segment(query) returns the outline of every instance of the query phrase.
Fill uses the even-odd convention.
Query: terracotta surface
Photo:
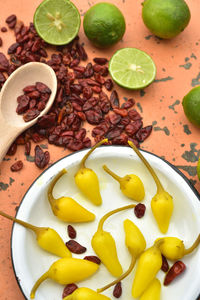
[[[157,67],[157,74],[155,82],[143,91],[130,92],[120,88],[116,87],[121,97],[126,97],[133,96],[136,100],[136,107],[143,117],[144,125],[153,124],[153,129],[152,134],[140,147],[152,152],[164,158],[180,169],[195,186],[200,193],[200,183],[197,178],[196,171],[197,160],[200,155],[200,130],[188,122],[183,112],[181,101],[184,95],[194,86],[200,84],[199,55],[200,40],[199,33],[199,20],[200,2],[195,0],[187,1],[190,7],[192,17],[189,25],[184,32],[172,40],[168,41],[160,40],[154,37],[145,27],[141,18],[141,1],[123,0],[108,1],[117,5],[126,17],[127,29],[122,42],[113,47],[108,50],[97,50],[88,42],[81,27],[80,36],[81,41],[85,43],[87,51],[90,59],[95,56],[105,56],[109,59],[116,50],[122,47],[135,47],[145,51],[151,55],[155,62]],[[22,145],[14,157],[6,157],[2,163],[0,169],[0,195],[1,200],[0,209],[5,211],[14,216],[17,208],[24,194],[32,182],[42,172],[32,162],[28,162],[24,154],[24,149]],[[0,225],[0,299],[4,300],[9,299],[21,300],[23,297],[17,284],[12,268],[10,253],[10,248],[11,222],[1,218]],[[14,13],[27,24],[32,20],[34,12],[41,0],[1,0],[0,27],[5,25],[5,18],[10,14]],[[48,146],[51,152],[51,163],[62,157],[66,156],[70,152],[54,146]],[[0,51],[7,53],[7,49],[10,44],[14,42],[14,37],[13,32],[9,30],[7,33],[0,33],[3,40],[3,46]],[[73,0],[82,15],[92,5],[100,1]],[[10,168],[11,164],[20,158],[24,163],[24,169],[17,173],[11,173]],[[41,144],[47,144],[46,141]]]

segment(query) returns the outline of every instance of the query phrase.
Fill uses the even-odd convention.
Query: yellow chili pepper
[[[146,242],[143,235],[139,229],[133,222],[128,219],[127,218],[124,222],[125,238],[125,243],[132,257],[130,266],[129,266],[128,270],[117,279],[112,282],[104,287],[96,290],[100,293],[121,281],[129,275],[133,269],[135,265],[136,261],[139,256],[144,250],[146,247]]]
[[[200,233],[192,246],[186,249],[184,245],[183,241],[178,238],[174,237],[166,237],[157,239],[156,241],[160,240],[164,242],[159,247],[161,251],[161,252],[167,259],[174,260],[178,260],[182,258],[184,256],[189,254],[195,250],[198,246],[200,243]]]
[[[53,196],[53,191],[54,187],[57,182],[67,171],[63,169],[62,171],[58,173],[58,174],[52,181],[48,189],[48,199],[51,206],[53,212],[56,217],[63,221],[72,223],[81,222],[89,222],[94,220],[95,219],[95,215],[89,211],[87,210],[79,204],[73,199],[69,197],[61,197],[57,199],[56,200]]]
[[[33,287],[31,291],[30,298],[33,299],[35,298],[35,293],[38,288],[43,281],[49,278],[60,284],[66,284],[75,283],[83,280],[91,276],[98,270],[99,266],[98,264],[86,260],[74,258],[62,258],[52,264],[48,271],[41,276],[37,281]]]
[[[133,174],[127,175],[123,177],[120,177],[109,169],[106,165],[103,165],[103,169],[116,180],[119,182],[122,193],[127,197],[133,200],[140,202],[144,199],[145,195],[144,185],[143,184],[141,180],[138,176]]]
[[[98,143],[90,150],[88,152],[83,158],[80,164],[80,167],[78,171],[75,175],[75,182],[80,191],[81,191],[86,198],[90,200],[93,204],[97,205],[101,205],[102,201],[101,195],[100,193],[99,182],[98,178],[96,174],[92,169],[88,168],[85,167],[85,162],[86,160],[93,151],[98,147],[104,143],[108,142],[108,139],[104,139]]]
[[[161,284],[160,282],[156,277],[150,284],[139,299],[140,300],[160,300],[161,290]]]
[[[148,249],[140,255],[133,283],[132,290],[132,296],[135,298],[140,297],[142,294],[146,289],[154,278],[160,269],[162,265],[162,256],[159,247],[161,245],[162,241],[157,241],[152,247]]]
[[[156,195],[152,198],[151,203],[151,208],[159,228],[162,233],[166,233],[168,229],[174,206],[173,203],[173,199],[171,195],[166,191],[164,189],[154,170],[153,169],[141,153],[134,144],[130,141],[128,141],[128,143],[133,149],[140,158],[147,168],[151,174],[155,182],[157,187],[157,191]]]
[[[71,294],[65,297],[63,300],[111,300],[110,298],[104,295],[101,295],[94,291],[88,288],[86,288],[82,287],[77,289]]]
[[[39,246],[44,250],[52,254],[56,255],[60,257],[72,257],[71,253],[66,246],[64,242],[59,235],[54,229],[47,227],[38,227],[23,221],[15,218],[1,211],[0,210],[0,215],[7,218],[8,219],[12,220],[12,221],[21,225],[28,229],[32,230],[36,235],[36,239]]]
[[[121,211],[135,207],[135,205],[130,205],[123,207],[119,208],[107,213],[107,214],[103,216],[99,222],[98,228],[97,231],[92,238],[92,239],[91,243],[94,250],[97,255],[108,270],[113,276],[118,277],[122,274],[123,271],[120,263],[118,259],[115,241],[110,233],[103,230],[103,225],[107,218],[116,213]]]

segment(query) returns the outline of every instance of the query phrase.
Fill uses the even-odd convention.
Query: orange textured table
[[[200,193],[200,183],[197,178],[196,169],[197,162],[200,155],[200,129],[190,124],[183,113],[182,104],[182,98],[191,88],[200,84],[200,71],[199,67],[200,51],[199,20],[200,2],[195,0],[187,1],[191,11],[191,21],[185,31],[172,40],[161,40],[153,36],[144,25],[141,17],[142,1],[122,0],[108,1],[117,5],[123,13],[126,19],[127,29],[122,41],[107,50],[98,50],[90,44],[84,34],[82,26],[79,34],[81,42],[85,42],[85,48],[89,56],[90,61],[96,56],[110,58],[115,51],[123,47],[135,47],[145,51],[153,58],[157,67],[156,81],[148,87],[141,91],[128,91],[119,87],[115,86],[121,98],[126,97],[133,97],[136,101],[136,108],[143,118],[144,126],[153,124],[153,131],[149,138],[141,144],[141,148],[154,153],[170,162],[186,175]],[[14,216],[18,205],[29,186],[42,171],[35,166],[34,162],[27,161],[24,151],[24,147],[20,146],[13,157],[6,156],[0,167],[0,209]],[[21,300],[23,297],[17,284],[12,267],[10,252],[10,240],[12,223],[0,217],[0,299],[4,300],[9,299]],[[6,25],[5,18],[13,13],[27,25],[32,21],[34,12],[41,0],[6,0],[1,2],[0,21],[0,28]],[[47,144],[47,140],[42,142],[50,149],[50,164],[69,154],[68,150]],[[15,41],[13,30],[4,33],[0,32],[4,47],[0,48],[1,52],[7,53],[7,47]],[[73,0],[83,18],[84,12],[92,5],[100,1]],[[14,173],[10,171],[10,166],[20,158],[24,163],[24,167],[20,172]],[[34,147],[32,146],[31,155],[34,156]]]

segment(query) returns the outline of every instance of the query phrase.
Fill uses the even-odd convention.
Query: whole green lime
[[[91,7],[86,13],[84,17],[83,23],[84,31],[89,40],[96,46],[102,48],[108,47],[118,42],[123,36],[125,32],[126,26],[124,17],[120,10],[113,4],[101,2]]]
[[[200,127],[200,86],[193,88],[183,99],[182,103],[185,115],[189,120],[191,122],[196,125]]]
[[[172,38],[176,36],[185,29],[189,22],[191,17],[189,8],[184,0],[145,0],[143,3],[142,16],[144,23],[151,32],[157,36],[161,38],[168,39]]]

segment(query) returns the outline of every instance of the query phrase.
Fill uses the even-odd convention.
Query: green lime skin
[[[189,121],[196,125],[196,126],[200,127],[200,86],[193,88],[183,99],[182,103],[184,111],[185,114]]]
[[[111,46],[121,40],[125,32],[126,28],[125,19],[123,15],[119,9],[115,5],[108,3],[101,2],[91,7],[86,13],[84,17],[83,24],[84,31],[88,39],[97,47],[101,48],[105,48]]]
[[[200,181],[200,157],[198,162],[197,169],[197,174]]]
[[[143,2],[142,16],[144,23],[150,31],[158,37],[165,39],[170,39],[176,36],[184,30],[188,24],[190,20],[191,16],[190,11],[188,6],[184,0],[147,0]]]

